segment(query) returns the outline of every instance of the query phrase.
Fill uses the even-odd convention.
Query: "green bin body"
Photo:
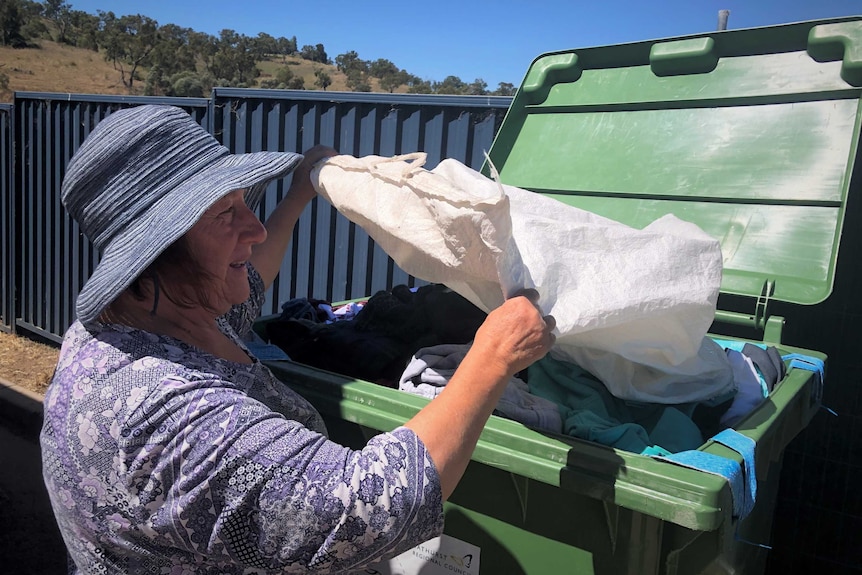
[[[825,360],[824,353],[787,346],[780,341],[785,320],[770,314],[770,302],[815,306],[831,294],[848,193],[857,184],[852,177],[860,128],[860,87],[862,83],[862,18],[844,18],[541,54],[531,65],[488,154],[502,182],[553,196],[561,201],[641,229],[668,212],[699,226],[721,242],[725,268],[713,335],[776,346],[783,354],[797,353]],[[813,371],[792,367],[767,400],[734,428],[756,442],[757,499],[754,509],[744,521],[733,518],[731,489],[723,477],[577,439],[538,431],[493,415],[487,424],[464,477],[446,507],[446,535],[479,548],[477,563],[482,574],[636,574],[761,573],[765,567],[784,448],[819,411],[821,387]],[[429,400],[288,361],[268,362],[278,377],[309,399],[324,414],[333,439],[358,448],[372,435],[402,425]],[[740,454],[709,439],[700,450],[743,462]]]

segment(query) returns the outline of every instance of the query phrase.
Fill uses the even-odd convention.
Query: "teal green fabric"
[[[691,418],[696,404],[670,405],[625,401],[613,396],[601,382],[577,365],[547,356],[532,365],[528,371],[528,382],[531,393],[558,403],[563,421],[563,433],[626,451],[647,454],[666,452],[674,453],[699,447],[704,441],[701,431]]]

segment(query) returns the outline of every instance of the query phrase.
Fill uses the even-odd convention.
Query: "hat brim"
[[[76,306],[77,317],[84,325],[95,322],[104,309],[112,302],[170,245],[186,233],[215,202],[234,190],[246,188],[248,206],[255,208],[269,181],[288,176],[303,159],[303,155],[287,152],[255,152],[243,154],[223,156],[163,196],[144,213],[113,238],[105,248],[98,264],[78,295]]]

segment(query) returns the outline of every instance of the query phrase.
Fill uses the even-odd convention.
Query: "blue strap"
[[[798,368],[814,372],[815,374],[814,389],[814,393],[812,397],[812,402],[821,402],[823,387],[825,380],[825,363],[824,361],[814,357],[796,353],[791,353],[782,356],[782,360],[790,360],[789,366],[792,368]]]
[[[713,436],[712,440],[725,446],[735,451],[741,455],[743,459],[743,470],[745,485],[743,513],[739,514],[741,518],[746,517],[754,507],[756,499],[757,489],[757,483],[755,461],[755,452],[756,442],[752,439],[730,428],[728,428]]]
[[[701,451],[691,450],[665,456],[653,456],[653,458],[724,477],[730,485],[733,502],[733,516],[742,520],[749,515],[754,506],[756,498],[757,484],[755,464],[755,450],[756,442],[732,429],[726,429],[711,439],[739,453],[743,459],[742,467],[735,460]]]
[[[813,371],[819,375],[821,381],[825,380],[825,363],[824,361],[814,357],[796,353],[792,353],[781,356],[783,360],[790,360],[790,367],[796,367],[808,370]]]

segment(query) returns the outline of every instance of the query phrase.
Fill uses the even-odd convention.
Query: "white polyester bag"
[[[349,219],[364,229],[405,272],[427,281],[446,285],[485,311],[491,311],[522,287],[537,288],[543,313],[553,315],[557,323],[557,342],[551,353],[556,358],[574,362],[599,378],[615,397],[662,404],[704,401],[735,390],[730,365],[723,350],[705,335],[713,319],[722,272],[720,244],[697,227],[669,214],[639,230],[538,194],[496,182],[452,159],[443,160],[434,170],[424,170],[425,153],[393,157],[337,155],[318,164],[311,174],[317,192]]]

